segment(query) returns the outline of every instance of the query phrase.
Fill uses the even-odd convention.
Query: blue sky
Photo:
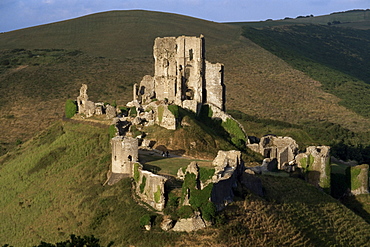
[[[0,0],[0,32],[4,32],[73,18],[99,12],[111,10],[119,10],[140,9],[176,13],[208,20],[219,22],[246,21],[251,21],[271,19],[282,19],[286,17],[296,17],[302,15],[322,15],[334,12],[356,9],[370,9],[370,0]]]

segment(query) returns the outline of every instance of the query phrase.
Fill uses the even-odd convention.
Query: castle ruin
[[[198,37],[167,37],[155,39],[153,50],[155,72],[153,76],[145,75],[139,85],[135,84],[133,90],[133,100],[126,105],[130,108],[126,116],[120,117],[114,120],[117,130],[117,135],[111,139],[112,153],[112,164],[107,182],[110,186],[124,176],[133,177],[136,195],[143,201],[160,212],[165,208],[166,200],[166,183],[168,178],[143,169],[139,161],[139,137],[131,137],[130,126],[139,128],[156,124],[167,129],[174,130],[182,123],[176,115],[173,109],[178,106],[192,111],[199,115],[202,105],[210,110],[212,117],[224,121],[233,121],[245,135],[247,147],[263,155],[265,159],[261,167],[245,168],[240,151],[219,151],[213,162],[213,171],[210,177],[203,182],[200,178],[200,170],[196,162],[192,162],[186,169],[180,168],[178,172],[178,178],[185,180],[191,176],[196,178],[190,186],[184,182],[182,205],[190,205],[192,197],[202,191],[210,192],[206,203],[212,203],[219,211],[233,200],[234,194],[233,190],[239,182],[252,191],[256,191],[259,195],[263,195],[262,181],[251,174],[269,172],[277,170],[294,171],[296,167],[301,169],[308,182],[330,193],[330,147],[324,146],[308,147],[306,153],[299,153],[299,149],[295,140],[289,137],[279,137],[268,135],[261,138],[249,139],[245,133],[243,126],[231,116],[224,112],[225,106],[225,87],[223,81],[224,66],[219,63],[213,64],[205,60],[205,47],[204,36]],[[96,103],[89,101],[87,93],[87,85],[83,84],[80,90],[80,94],[77,98],[78,112],[83,117],[106,114],[108,119],[116,117],[118,111],[115,107],[101,103]],[[361,166],[349,170],[353,180],[352,194],[368,193],[368,166]],[[180,219],[175,225],[174,230],[182,231],[186,229],[196,230],[206,226],[207,222],[199,214],[191,219]]]
[[[223,65],[219,63],[213,64],[205,60],[205,43],[203,35],[199,37],[185,37],[187,36],[156,38],[155,40],[153,50],[155,73],[153,77],[148,75],[145,76],[139,85],[134,85],[134,100],[144,104],[151,102],[154,99],[166,101],[170,104],[174,104],[193,111],[199,113],[202,104],[211,104],[217,107],[223,111],[225,108],[225,104],[223,76]]]
[[[105,114],[107,119],[111,119],[115,117],[116,117],[117,113],[116,108],[108,104],[105,104],[101,102],[95,103],[92,101],[90,101],[88,96],[87,91],[88,88],[86,84],[82,84],[81,88],[80,89],[80,94],[77,98],[76,103],[77,101],[77,106],[78,114],[83,118],[87,118],[91,117],[95,115],[101,115]]]
[[[294,161],[295,157],[298,153],[298,145],[294,139],[290,137],[279,137],[272,135],[267,135],[262,137],[258,143],[248,144],[247,146],[252,150],[258,153],[260,153],[266,158],[273,159],[277,159],[277,169],[283,169],[284,165],[288,164],[293,161]]]

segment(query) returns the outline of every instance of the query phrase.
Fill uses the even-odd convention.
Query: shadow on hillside
[[[348,196],[342,200],[342,202],[345,206],[351,210],[356,214],[361,217],[368,223],[370,224],[370,212],[367,211],[364,206],[364,203],[363,203],[356,199],[356,196]]]

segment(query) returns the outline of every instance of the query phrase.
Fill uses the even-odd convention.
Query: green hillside
[[[80,50],[94,56],[100,56],[119,59],[142,57],[152,57],[152,48],[155,37],[190,35],[205,35],[211,47],[224,44],[233,40],[238,36],[239,29],[226,25],[174,14],[137,10],[131,11],[113,11],[89,15],[84,17],[10,32],[4,33],[0,35],[0,49],[8,49],[21,48],[30,49],[61,48],[71,50]]]
[[[355,30],[351,29],[333,28],[328,26],[310,25],[299,25],[293,26],[258,29],[245,28],[243,35],[251,39],[284,60],[295,68],[307,74],[312,78],[321,82],[325,90],[337,96],[342,99],[341,104],[349,108],[366,117],[370,116],[369,94],[370,86],[370,72],[368,69],[370,65],[370,31]]]
[[[164,13],[144,11],[112,11],[61,22],[0,34],[0,81],[0,124],[5,127],[0,130],[2,153],[11,149],[14,145],[30,138],[34,133],[43,129],[54,121],[62,117],[65,100],[69,98],[75,98],[82,83],[89,85],[88,93],[92,101],[115,102],[122,105],[131,99],[132,85],[140,81],[145,74],[153,74],[152,49],[154,38],[158,36],[197,35],[204,34],[206,39],[207,59],[212,62],[222,62],[225,66],[226,106],[227,110],[237,110],[256,118],[283,122],[300,125],[324,120],[329,124],[335,124],[356,133],[369,132],[370,121],[368,118],[342,106],[339,93],[336,96],[325,91],[320,82],[295,69],[284,60],[272,54],[241,35],[242,31],[238,26],[216,23],[183,16]],[[247,129],[247,133],[262,135],[276,131],[273,125],[264,130]],[[323,140],[309,140],[303,137],[302,142],[309,144],[321,144]],[[288,135],[292,133],[289,129],[278,130],[283,135]]]
[[[132,244],[143,244],[151,238],[152,233],[144,234],[141,230],[137,218],[148,212],[136,204],[131,197],[130,184],[129,180],[125,180],[113,187],[103,187],[111,158],[107,128],[92,127],[88,125],[58,122],[51,127],[20,147],[12,153],[2,157],[1,162],[1,184],[3,191],[0,201],[2,228],[0,235],[0,244],[10,244],[14,246],[31,246],[37,244],[41,241],[54,242],[67,239],[71,233],[78,235],[94,235],[106,244],[113,240],[117,246]],[[162,244],[168,241],[165,233],[158,233],[163,240]]]
[[[103,186],[110,163],[111,155],[107,128],[78,123],[60,121],[7,155],[0,157],[0,185],[3,189],[0,201],[2,227],[0,233],[0,245],[9,244],[15,246],[33,246],[41,241],[54,243],[67,240],[70,234],[81,236],[95,236],[104,247],[112,241],[114,246],[190,246],[199,245],[220,246],[273,246],[277,245],[298,246],[364,246],[370,239],[370,225],[334,199],[299,179],[261,176],[266,196],[262,198],[245,191],[239,191],[235,203],[231,204],[217,218],[216,225],[193,234],[182,234],[171,232],[164,232],[158,227],[162,217],[140,206],[132,199],[130,180],[125,179],[113,186]],[[146,213],[156,217],[154,228],[149,232],[142,229],[139,224],[139,218]]]
[[[261,198],[244,191],[238,191],[238,200],[217,217],[216,226],[191,234],[165,233],[159,229],[160,215],[156,220],[153,232],[142,231],[137,220],[143,214],[152,213],[137,205],[130,195],[130,180],[126,179],[112,187],[103,186],[110,163],[110,148],[107,128],[72,122],[62,122],[65,100],[77,98],[82,83],[88,84],[89,100],[114,103],[122,106],[132,99],[132,85],[139,82],[144,75],[153,74],[152,46],[156,36],[205,35],[207,60],[225,64],[226,110],[243,124],[248,135],[260,137],[266,134],[292,136],[302,148],[309,145],[334,145],[333,153],[344,159],[370,160],[369,50],[368,11],[355,11],[320,17],[311,17],[286,20],[284,26],[270,27],[254,29],[243,24],[221,24],[179,15],[146,11],[111,11],[46,25],[0,34],[0,156],[0,186],[4,188],[0,202],[2,227],[0,231],[0,245],[8,243],[17,246],[30,246],[41,241],[54,242],[67,240],[70,234],[96,236],[105,246],[112,240],[115,246],[145,246],[149,243],[154,246],[239,246],[246,243],[262,246],[364,246],[369,240],[368,196],[353,197],[344,202],[353,212],[329,196],[298,179],[261,176],[266,196]],[[235,148],[219,134],[211,123],[199,123],[196,118],[188,120],[193,126],[169,133],[157,127],[146,129],[149,136],[176,151],[203,158],[211,159],[218,149]],[[165,167],[159,159],[146,163],[148,169],[160,169],[167,174],[173,174],[177,167]],[[189,151],[182,148],[190,143],[192,137],[196,140],[198,149]],[[244,156],[249,166],[259,158],[247,152]],[[341,24],[327,25],[333,16],[337,19],[351,16],[347,21],[340,19]],[[315,25],[301,23],[316,19]],[[285,25],[298,20],[300,25]],[[273,20],[274,26],[282,24]],[[360,30],[345,27],[356,27]]]

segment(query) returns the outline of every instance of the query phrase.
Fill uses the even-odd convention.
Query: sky
[[[175,13],[212,21],[219,22],[256,21],[270,19],[282,19],[286,17],[293,17],[311,15],[317,16],[343,11],[355,9],[370,9],[370,0],[0,0],[0,32],[5,32],[18,29],[50,23],[74,18],[94,13],[112,10],[126,10],[139,9]]]

